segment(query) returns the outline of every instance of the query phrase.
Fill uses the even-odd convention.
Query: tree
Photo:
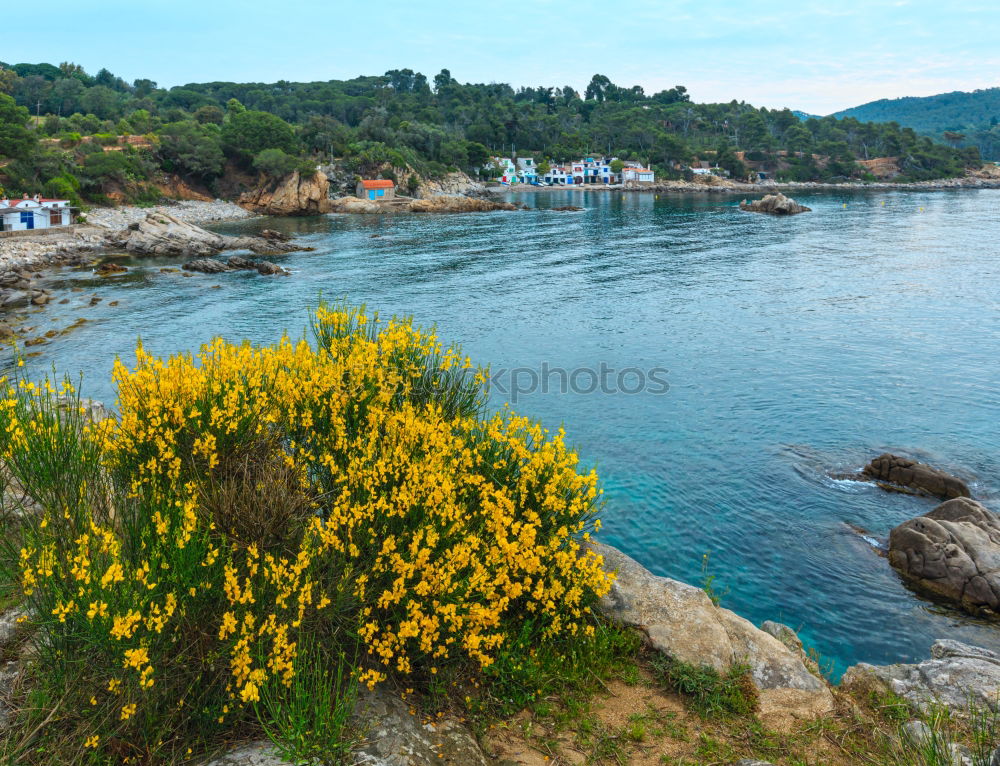
[[[254,157],[253,164],[254,168],[276,180],[285,177],[294,171],[299,166],[299,161],[294,157],[287,154],[280,149],[275,148],[263,150]]]
[[[251,110],[231,113],[222,130],[223,148],[230,154],[248,162],[264,149],[276,148],[288,153],[297,153],[297,141],[292,127],[278,116],[267,112]]]
[[[440,73],[434,76],[434,92],[440,94],[443,89],[455,82],[452,77],[448,69],[442,69]]]
[[[95,115],[103,120],[116,119],[120,113],[120,107],[119,94],[110,88],[102,85],[96,85],[85,90],[81,98],[81,105],[84,110]]]
[[[624,168],[624,161],[617,159],[610,162],[610,168],[612,172],[616,174],[620,174]]]
[[[5,94],[0,94],[0,156],[11,158],[24,158],[31,154],[37,144],[37,136],[27,126],[30,118],[27,108],[17,106],[13,98]]]
[[[193,115],[196,121],[202,124],[206,124],[210,123],[218,125],[223,125],[225,114],[220,107],[213,105],[205,105],[197,109]]]
[[[593,100],[599,102],[604,102],[608,97],[610,91],[615,87],[607,76],[595,74],[592,78],[586,89],[584,97],[585,100]]]
[[[214,178],[221,173],[225,162],[218,128],[199,124],[189,120],[167,124],[160,130],[160,156],[181,173],[188,174],[204,179]]]

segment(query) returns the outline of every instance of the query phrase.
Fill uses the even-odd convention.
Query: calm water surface
[[[84,317],[90,321],[28,361],[32,371],[85,371],[85,394],[113,402],[108,378],[114,354],[129,358],[137,335],[154,354],[194,348],[216,335],[271,343],[284,331],[299,335],[318,293],[365,303],[385,314],[411,314],[492,368],[667,368],[667,394],[558,393],[558,387],[520,396],[515,408],[555,426],[563,423],[586,460],[597,463],[607,492],[605,537],[657,572],[697,583],[706,552],[724,604],[755,621],[778,619],[792,626],[839,671],[858,660],[880,663],[924,657],[936,637],[953,637],[1000,650],[1000,628],[942,609],[912,594],[847,524],[885,535],[893,526],[932,507],[934,502],[884,493],[865,485],[828,479],[828,472],[855,469],[882,450],[904,450],[968,478],[988,506],[1000,507],[1000,191],[800,195],[815,212],[788,220],[740,213],[734,198],[561,192],[515,197],[537,210],[510,213],[372,218],[343,216],[245,222],[218,227],[225,233],[275,227],[300,236],[317,250],[280,259],[295,275],[276,279],[247,274],[185,277],[158,271],[178,260],[127,261],[128,274],[103,281],[80,269],[52,277],[50,287],[84,289],[30,319],[40,333]],[[547,211],[547,207],[582,204],[581,213]],[[497,407],[511,397],[494,391]]]

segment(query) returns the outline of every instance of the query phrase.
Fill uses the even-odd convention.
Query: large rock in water
[[[879,485],[886,489],[909,492],[937,497],[944,500],[962,497],[971,497],[971,493],[967,485],[961,480],[934,467],[903,457],[888,453],[884,453],[871,461],[863,470],[863,475],[879,482],[884,482],[891,486]]]
[[[740,209],[745,211],[781,215],[791,215],[811,211],[811,208],[804,206],[780,193],[767,195],[760,200],[749,202],[745,200],[740,203]]]
[[[970,704],[980,709],[998,710],[1000,695],[1000,654],[986,649],[968,645],[952,640],[938,640],[932,646],[931,659],[915,664],[900,664],[885,666],[874,666],[863,663],[849,668],[843,676],[842,685],[846,687],[875,682],[900,696],[921,709],[929,710],[936,704],[944,705],[954,712],[968,711]]]
[[[902,576],[924,591],[950,600],[975,614],[987,610],[1000,614],[1000,518],[977,502],[964,497],[949,500],[923,515],[905,522],[891,531],[889,539],[889,561]]]
[[[607,617],[642,630],[653,648],[674,659],[691,665],[708,665],[722,672],[739,663],[748,663],[755,686],[760,691],[761,713],[807,718],[828,713],[833,709],[833,697],[826,683],[808,670],[801,654],[729,610],[716,606],[703,590],[671,579],[654,575],[628,556],[612,547],[591,541],[590,549],[603,557],[605,569],[618,572],[611,590],[599,603],[599,609]]]

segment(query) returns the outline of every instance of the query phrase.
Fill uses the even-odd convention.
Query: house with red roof
[[[72,225],[72,212],[70,200],[42,198],[39,194],[29,198],[26,193],[22,199],[0,199],[0,232],[47,229]]]
[[[379,201],[393,199],[395,196],[395,184],[393,181],[380,179],[374,180],[367,180],[363,179],[358,182],[356,190],[356,196],[363,199],[367,199],[371,201]]]

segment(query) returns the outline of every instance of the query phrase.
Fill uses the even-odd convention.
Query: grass
[[[695,666],[660,655],[652,659],[652,666],[658,679],[669,688],[681,694],[690,708],[703,717],[736,716],[752,715],[758,707],[758,694],[751,678],[749,666],[737,663],[723,673],[707,665]]]

